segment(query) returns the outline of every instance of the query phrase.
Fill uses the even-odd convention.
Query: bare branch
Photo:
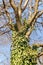
[[[4,0],[3,1],[3,7],[5,10],[6,6]]]
[[[13,27],[16,25],[11,25],[9,22],[0,27],[0,29],[3,28],[5,28],[7,25],[10,29],[11,30],[15,30]]]
[[[9,0],[10,4],[15,11],[16,11],[17,8],[13,0]]]
[[[14,25],[12,25],[12,20],[9,13],[6,9],[4,0],[3,0],[4,10],[5,8],[5,13],[8,18],[9,22],[3,26],[5,26],[8,25],[11,30],[15,30],[14,27]]]
[[[33,21],[36,17],[36,19],[40,17],[43,13],[43,9],[42,11],[35,12],[35,14],[33,15],[29,24],[30,24],[33,22],[31,21],[35,22]]]
[[[41,0],[35,0],[35,4],[34,8],[35,12],[38,10],[39,2]]]
[[[20,0],[20,4],[19,4],[21,7],[23,0]]]
[[[0,27],[0,29],[5,27],[8,26],[8,23],[4,24],[4,25]]]
[[[4,32],[2,31],[0,31],[0,36],[11,31],[12,30],[8,30]]]
[[[26,0],[23,8],[22,7],[22,12],[25,10],[29,0]]]
[[[35,8],[34,6],[35,11],[33,12],[31,16],[29,16],[28,22],[29,26],[30,24],[31,26],[34,21],[35,18],[36,20],[36,16],[37,16],[39,12],[38,9],[38,5],[40,0],[35,0]]]
[[[38,6],[39,0],[36,0],[35,5],[35,9],[34,7],[35,10],[33,14],[31,15],[33,16],[30,16],[28,21],[30,22],[28,22],[30,26],[34,20],[39,12],[38,11]]]
[[[43,13],[43,9],[42,11],[38,11],[33,14],[32,13],[32,18],[31,15],[29,21],[28,19],[28,24],[31,25],[32,23],[33,22],[34,22],[35,17],[36,19],[42,15]]]
[[[38,57],[43,56],[43,52],[42,51],[39,55],[38,53]]]
[[[28,24],[31,25],[32,25],[32,23],[36,17],[38,13],[38,11],[34,13],[33,13],[31,18],[31,15],[29,21],[28,19]]]
[[[29,16],[31,16],[32,12],[32,0],[30,0],[29,3]]]
[[[27,31],[26,36],[28,38],[32,32],[34,28],[35,23],[38,17],[40,17],[43,13],[43,11],[41,11],[39,15],[38,13],[37,16],[36,15],[34,19],[34,15],[32,19],[34,20],[31,20],[31,24],[30,29],[31,30]]]
[[[34,15],[33,17],[34,19],[33,21],[33,23],[35,19],[39,18],[43,13],[43,9],[42,11],[38,11],[36,15],[37,16]],[[34,18],[34,16],[36,17]]]
[[[42,47],[43,47],[43,44],[42,44],[37,43],[33,44],[33,46]]]
[[[0,11],[0,16],[6,13]]]
[[[41,10],[37,16],[38,19],[43,13],[43,9],[42,12]]]
[[[17,8],[13,0],[10,0],[10,3],[12,7],[15,11],[15,16],[17,25],[18,31],[19,31],[22,25],[21,26],[21,22],[20,19],[21,15],[22,11],[21,13],[21,7],[19,5]],[[21,2],[22,4],[22,1]]]

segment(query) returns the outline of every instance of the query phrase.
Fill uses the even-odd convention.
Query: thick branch
[[[20,0],[19,6],[20,5],[21,7],[23,0]]]
[[[17,8],[13,0],[10,0],[10,3],[15,12],[15,16],[17,25],[18,31],[20,30],[22,25],[21,26],[21,22],[20,19],[21,15],[22,11],[21,13],[21,7],[19,5]],[[20,2],[21,5],[22,1],[22,0]]]
[[[25,10],[29,0],[26,0],[26,1],[23,8],[22,7],[22,12]]]
[[[9,0],[10,4],[15,11],[16,11],[17,8],[13,0]]]

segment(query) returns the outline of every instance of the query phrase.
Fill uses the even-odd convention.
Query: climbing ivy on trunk
[[[11,52],[11,60],[10,58],[11,62],[11,65],[36,65],[37,63],[37,54],[38,54],[37,50],[33,49],[32,48],[29,44],[29,40],[25,37],[25,34],[21,33],[21,32],[17,34],[17,32],[13,31],[12,32],[12,39]]]

